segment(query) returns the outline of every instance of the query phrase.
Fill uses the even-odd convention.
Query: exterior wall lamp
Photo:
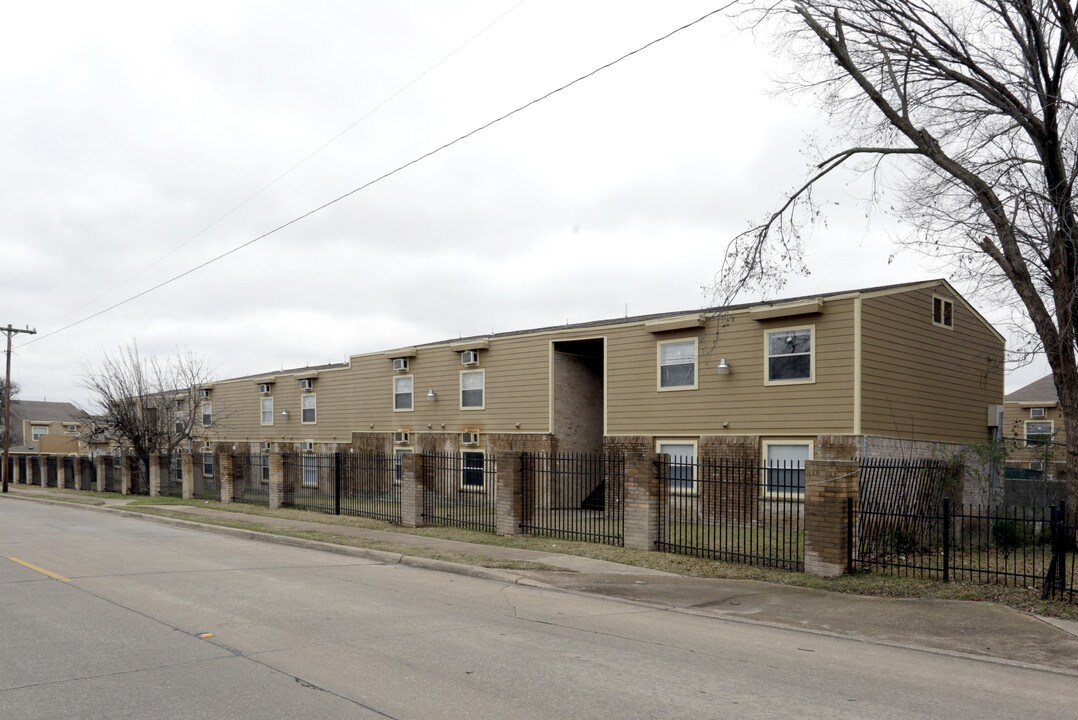
[[[289,410],[285,409],[281,411],[281,416],[287,419],[289,416]]]
[[[429,389],[426,395],[427,399],[431,401],[435,401],[437,397],[436,393],[433,389]]]
[[[726,357],[722,357],[719,363],[716,368],[717,374],[724,376],[729,375],[731,370],[731,367]]]

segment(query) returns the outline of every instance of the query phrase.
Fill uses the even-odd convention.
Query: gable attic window
[[[933,325],[950,329],[953,329],[953,301],[939,296],[933,295]]]

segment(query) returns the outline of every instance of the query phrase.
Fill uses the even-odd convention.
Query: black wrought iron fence
[[[117,493],[121,492],[120,471],[120,466],[121,458],[115,456],[106,458],[104,465],[105,478],[104,479],[104,491],[108,492]]]
[[[800,571],[804,569],[803,492],[805,467],[798,461],[773,461],[762,465],[750,462],[711,460],[696,462],[691,458],[668,457],[655,463],[659,481],[659,539],[656,547],[662,551],[699,556],[729,562],[765,566]]]
[[[222,469],[219,455],[213,454],[208,456],[199,452],[191,455],[191,481],[192,497],[209,500],[221,500],[221,477]]]
[[[160,493],[164,496],[177,497],[182,497],[183,493],[183,483],[182,462],[180,454],[175,454],[170,457],[167,466],[162,473]]]
[[[1067,514],[1065,505],[1039,507],[961,505],[945,497],[934,507],[903,511],[871,505],[854,510],[852,501],[849,506],[849,523],[858,532],[848,561],[851,571],[872,571],[944,581],[955,581],[1041,588],[1044,597],[1055,596],[1073,600],[1075,595],[1075,519]]]
[[[378,453],[288,453],[283,456],[284,481],[283,506],[328,513],[368,517],[399,524],[401,520],[400,499],[400,458],[394,455]]]
[[[606,454],[524,453],[521,460],[522,516],[520,527],[525,533],[620,546],[624,545],[624,459],[622,455]]]
[[[62,479],[58,479],[64,489],[76,489],[75,478],[75,458],[70,456],[60,457],[58,471]]]
[[[286,453],[282,456],[284,477],[282,506],[316,511],[339,515],[339,486],[340,468],[334,453],[303,453]]]
[[[338,453],[342,469],[340,489],[340,513],[373,518],[396,524],[401,524],[401,456],[397,454],[365,453]]]
[[[269,506],[269,453],[232,453],[233,497],[236,502]],[[214,477],[220,494],[220,472],[216,472]]]
[[[496,462],[481,451],[464,451],[460,453],[442,453],[424,454],[422,459],[424,479],[423,518],[428,524],[450,526],[486,532],[496,532]]]
[[[1075,568],[1078,564],[1078,512],[1068,513],[1066,502],[1061,502],[1053,510],[1050,530],[1053,558],[1046,576],[1043,591],[1044,598],[1054,598],[1073,602],[1078,600],[1078,573]]]
[[[149,478],[150,456],[132,456],[130,459],[130,493],[136,495],[149,495]]]

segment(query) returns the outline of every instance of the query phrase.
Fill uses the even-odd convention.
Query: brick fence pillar
[[[416,453],[403,453],[400,458],[401,468],[401,526],[412,528],[424,526],[423,514],[425,481],[425,469],[424,456]]]
[[[181,487],[183,499],[193,499],[195,483],[194,485],[195,472],[193,455],[188,452],[181,452],[180,457]]]
[[[628,451],[625,460],[624,548],[650,551],[655,549],[655,544],[658,539],[658,499],[659,481],[656,469],[656,461],[668,456],[636,451]]]
[[[522,452],[499,452],[496,457],[496,534],[507,536],[520,534],[520,527],[523,515],[522,490]]]
[[[90,476],[88,465],[90,459],[80,456],[76,456],[73,463],[74,473],[74,484],[76,489],[80,491],[90,490],[89,484]]]
[[[107,484],[107,474],[111,466],[112,457],[104,455],[99,455],[94,458],[94,462],[96,466],[96,492],[105,492]]]
[[[120,469],[120,491],[122,495],[130,495],[132,486],[133,463],[137,461],[133,456],[123,454],[119,457]]]
[[[805,571],[810,574],[824,576],[838,576],[846,571],[848,554],[847,533],[847,498],[853,498],[856,510],[859,488],[859,466],[856,462],[842,461],[810,461],[806,462],[804,505],[805,526]]]
[[[283,503],[285,492],[285,471],[284,454],[281,452],[274,452],[270,454],[269,469],[269,508],[281,508]]]
[[[159,497],[161,494],[162,462],[162,458],[159,453],[151,453],[149,459],[149,497]]]
[[[220,499],[222,503],[232,503],[235,498],[235,484],[236,464],[234,461],[234,456],[227,452],[216,456],[216,468],[219,474],[220,492]],[[200,461],[198,470],[201,474],[203,464]]]

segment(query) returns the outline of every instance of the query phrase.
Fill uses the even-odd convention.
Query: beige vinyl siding
[[[644,434],[670,436],[684,435],[807,434],[850,432],[853,420],[853,301],[848,299],[826,301],[820,314],[755,321],[743,313],[709,321],[705,328],[654,334],[639,325],[614,329],[608,333],[608,435]],[[765,385],[765,333],[774,328],[815,326],[815,383]],[[675,392],[656,392],[656,342],[691,337],[700,338],[697,362],[698,389]],[[732,368],[728,376],[719,376],[715,368],[724,356]]]
[[[1034,460],[1043,461],[1046,454],[1044,448],[1025,448],[1025,422],[1053,422],[1053,449],[1048,456],[1054,461],[1062,461],[1066,458],[1064,445],[1066,440],[1061,410],[1053,399],[1040,404],[1033,402],[1004,402],[1004,417],[1002,431],[1004,437],[1010,441],[1007,446],[1009,463],[1027,463]],[[1045,418],[1030,418],[1030,407],[1046,407]]]
[[[864,299],[862,306],[862,431],[866,434],[921,440],[946,440],[964,442],[988,439],[987,405],[1001,403],[1003,392],[1002,341],[960,300],[951,293],[946,285],[935,286]],[[932,294],[954,299],[954,329],[935,326],[932,321]]]
[[[461,364],[459,351],[443,346],[419,347],[411,360],[408,373],[414,377],[414,412],[396,413],[392,412],[392,368],[389,360],[380,354],[352,357],[352,405],[348,418],[355,430],[361,432],[387,432],[402,427],[416,431],[458,433],[464,430],[541,433],[548,432],[549,378],[549,337],[536,335],[507,337],[491,341],[489,349],[479,350],[479,365],[466,368]],[[484,410],[461,410],[460,405],[460,372],[465,369],[484,370]],[[427,393],[432,388],[438,399],[428,400]]]

